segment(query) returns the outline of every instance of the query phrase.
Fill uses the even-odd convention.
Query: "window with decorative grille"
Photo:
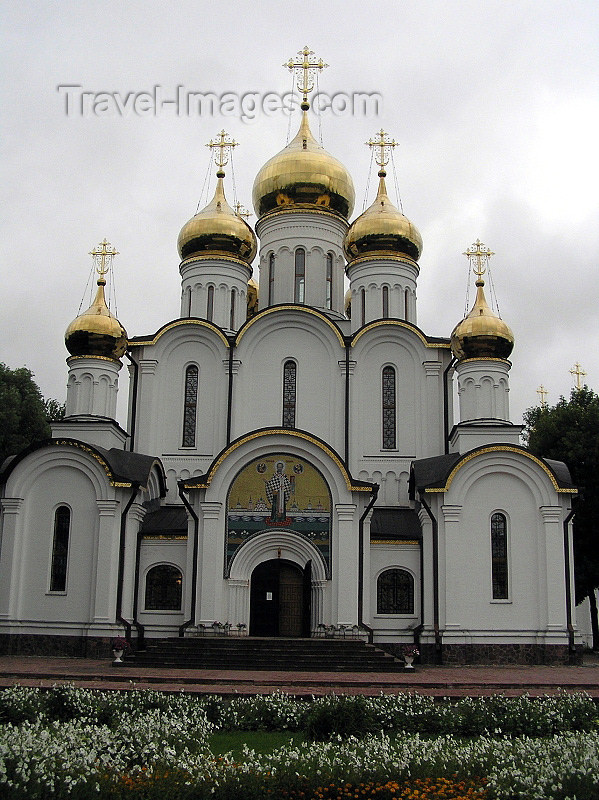
[[[182,595],[182,574],[176,567],[162,563],[149,570],[146,577],[145,598],[145,610],[180,610]]]
[[[383,449],[396,449],[396,381],[395,368],[387,366],[383,368],[382,377],[382,445]]]
[[[55,513],[50,583],[50,592],[66,592],[67,573],[68,555],[71,515],[71,510],[66,506],[60,506]]]
[[[400,569],[389,569],[380,574],[377,583],[377,614],[414,614],[414,578],[408,571]]]
[[[195,447],[196,434],[197,400],[198,390],[198,368],[195,364],[187,367],[185,375],[185,387],[183,417],[183,432],[182,443],[183,447]]]
[[[508,561],[507,538],[507,521],[505,516],[501,513],[494,513],[491,517],[491,545],[492,567],[492,595],[493,599],[508,599]]]
[[[290,360],[284,363],[283,378],[283,412],[282,427],[287,428],[295,428],[296,402],[296,375],[297,367],[294,361]]]

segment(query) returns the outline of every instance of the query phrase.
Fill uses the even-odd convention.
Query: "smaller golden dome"
[[[254,279],[250,278],[248,282],[247,295],[247,317],[248,319],[256,315],[259,309],[259,289],[258,285]]]
[[[360,257],[390,254],[404,254],[417,261],[422,251],[422,239],[418,230],[393,204],[388,197],[385,181],[385,171],[381,169],[379,176],[380,180],[376,199],[373,204],[352,223],[344,238],[344,250],[347,260],[350,262]]]
[[[345,315],[351,320],[351,312],[352,294],[352,290],[349,288],[345,294],[344,301],[344,307]]]
[[[310,130],[307,112],[303,111],[301,124],[297,134],[286,147],[268,161],[260,170],[255,178],[252,195],[255,212],[259,218],[270,211],[282,208],[299,209],[316,209],[333,211],[347,218],[353,211],[355,193],[352,178],[344,166],[321,146]]]
[[[477,293],[475,302],[471,311],[454,329],[451,335],[451,348],[454,355],[459,361],[469,358],[498,358],[507,359],[511,353],[514,345],[514,337],[512,331],[505,322],[488,307],[483,288],[485,282],[480,278],[476,281]]]
[[[70,354],[76,356],[98,356],[110,358],[118,361],[125,353],[127,346],[127,333],[116,317],[111,313],[106,304],[104,292],[105,280],[102,276],[97,280],[98,287],[96,296],[91,306],[82,314],[77,317],[68,327],[65,333],[65,344]]]
[[[257,241],[252,229],[229,205],[225,197],[223,182],[224,172],[218,172],[218,181],[213,199],[205,208],[189,220],[182,228],[178,238],[178,251],[182,260],[201,255],[234,256],[251,265],[257,251]]]

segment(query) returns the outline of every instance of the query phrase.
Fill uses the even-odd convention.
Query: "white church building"
[[[315,66],[304,49],[301,120],[296,136],[258,170],[253,189],[256,231],[226,201],[224,171],[233,142],[223,133],[212,143],[218,167],[214,199],[183,226],[178,239],[181,304],[178,315],[153,332],[129,336],[105,303],[104,288],[115,250],[105,240],[94,252],[98,275],[96,300],[66,330],[68,372],[65,419],[52,425],[52,438],[10,458],[0,471],[0,653],[106,654],[109,638],[125,633],[136,646],[151,638],[198,635],[218,622],[255,637],[293,637],[361,635],[392,653],[414,643],[428,663],[566,663],[581,641],[575,625],[570,503],[575,492],[565,465],[537,458],[519,443],[521,427],[508,421],[511,330],[486,303],[483,280],[491,252],[478,241],[467,251],[476,276],[477,296],[470,312],[446,338],[426,335],[417,325],[417,287],[422,240],[417,229],[389,200],[385,182],[390,141],[382,131],[372,143],[379,168],[378,192],[370,208],[352,220],[354,190],[350,172],[320,145],[310,130],[307,94]],[[119,378],[124,361],[130,374],[127,431],[115,421]]]

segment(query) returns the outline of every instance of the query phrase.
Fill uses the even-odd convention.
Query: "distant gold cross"
[[[104,240],[89,253],[92,256],[96,266],[97,273],[102,277],[108,272],[112,264],[114,256],[119,254],[104,237]]]
[[[582,369],[580,363],[576,362],[574,366],[570,371],[570,374],[575,377],[576,383],[576,388],[581,390],[582,386],[581,378],[586,377],[587,373]]]
[[[235,213],[238,217],[244,218],[248,218],[253,214],[249,211],[239,202],[237,202],[234,207]]]
[[[372,138],[368,141],[366,143],[375,153],[374,157],[377,164],[380,168],[385,167],[389,160],[392,149],[400,144],[393,139],[389,140],[389,135],[382,129],[376,134],[376,138]]]
[[[495,254],[478,239],[463,254],[467,256],[474,273],[480,279],[487,269],[490,257]]]
[[[214,150],[215,163],[221,172],[223,168],[228,162],[232,149],[239,144],[233,139],[229,139],[229,135],[223,129],[219,134],[217,139],[210,141],[206,146]]]
[[[536,391],[539,395],[540,399],[540,405],[542,406],[546,406],[547,404],[546,397],[547,399],[548,392],[545,387],[541,384]]]
[[[303,96],[302,109],[306,111],[308,107],[307,94],[314,89],[314,82],[317,71],[321,71],[329,66],[321,60],[323,59],[310,58],[315,55],[306,45],[302,50],[298,51],[299,61],[294,61],[292,57],[283,66],[296,73],[297,79],[297,87]]]

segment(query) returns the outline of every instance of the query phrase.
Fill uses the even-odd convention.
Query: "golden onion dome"
[[[344,250],[347,260],[351,262],[359,257],[389,254],[404,254],[417,261],[422,251],[422,239],[418,230],[393,204],[388,197],[385,182],[385,170],[378,172],[380,178],[377,196],[373,204],[352,223],[344,238]]]
[[[182,260],[201,255],[234,256],[249,264],[253,261],[257,251],[257,242],[254,232],[241,216],[237,215],[226,200],[223,183],[224,172],[219,171],[217,185],[213,199],[207,206],[188,221],[181,230],[178,239],[178,251]]]
[[[507,359],[511,353],[514,345],[514,336],[507,324],[488,307],[483,288],[485,282],[480,278],[476,281],[477,291],[476,300],[471,311],[454,329],[451,335],[451,348],[454,355],[459,361],[469,358],[498,358]]]
[[[259,306],[259,290],[258,285],[254,279],[250,278],[248,282],[247,295],[247,318],[253,317],[258,312]]]
[[[270,211],[283,208],[300,209],[322,209],[335,212],[346,218],[350,216],[354,207],[355,194],[352,178],[344,166],[321,146],[311,133],[306,110],[304,111],[301,124],[297,134],[289,144],[262,167],[255,178],[252,195],[255,212],[259,218]]]
[[[113,359],[118,361],[125,353],[127,346],[127,333],[116,317],[111,313],[106,304],[104,292],[105,280],[101,275],[97,282],[98,286],[97,292],[92,305],[69,325],[65,333],[65,344],[70,354],[74,356],[99,356]]]

